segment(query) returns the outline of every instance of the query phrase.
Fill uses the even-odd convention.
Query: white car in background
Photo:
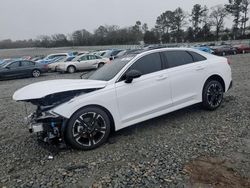
[[[111,61],[107,58],[104,58],[100,56],[91,54],[85,54],[76,58],[72,61],[68,62],[61,62],[56,65],[56,71],[60,72],[64,72],[73,73],[77,71],[87,70],[100,68],[101,67]]]
[[[229,65],[230,62],[225,58],[216,56],[199,50],[187,48],[164,48],[158,49],[131,53],[117,59],[94,72],[89,78],[84,80],[78,79],[53,80],[36,83],[27,86],[15,92],[13,99],[17,101],[29,102],[37,106],[37,110],[28,117],[28,123],[30,131],[38,133],[43,141],[50,141],[55,140],[72,146],[78,149],[87,150],[95,148],[106,142],[112,130],[116,131],[143,121],[199,103],[206,109],[211,110],[217,109],[222,103],[224,93],[228,91],[232,85],[231,69]]]

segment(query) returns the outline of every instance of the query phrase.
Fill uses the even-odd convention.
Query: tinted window
[[[188,64],[193,63],[193,58],[190,54],[185,51],[165,51],[167,52],[163,52],[163,53],[167,59],[167,60],[169,67],[175,67]]]
[[[19,67],[20,66],[20,62],[14,62],[10,64],[9,67],[14,68]]]
[[[133,70],[134,69],[140,71],[143,75],[159,71],[163,68],[162,67],[160,55],[159,53],[153,53],[155,54],[150,54],[143,57],[134,63],[129,69],[129,70]]]
[[[21,66],[33,66],[35,64],[33,62],[27,61],[22,61],[21,64]]]
[[[193,57],[194,61],[197,62],[206,60],[207,59],[203,56],[197,53],[190,51],[189,52]]]

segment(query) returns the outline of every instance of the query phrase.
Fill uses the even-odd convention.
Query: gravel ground
[[[231,56],[234,84],[234,88],[226,94],[222,107],[213,112],[203,111],[198,104],[139,124],[122,130],[112,135],[108,143],[99,148],[92,151],[60,150],[52,146],[48,146],[37,142],[35,136],[29,134],[23,121],[25,115],[24,104],[12,101],[11,97],[16,90],[26,85],[37,81],[60,78],[79,78],[80,73],[70,75],[54,74],[49,73],[37,79],[30,78],[4,81],[0,81],[0,187],[196,187],[242,187],[250,185],[249,180],[250,174],[250,54]],[[211,169],[220,169],[220,178],[209,179],[211,175]],[[217,165],[216,168],[205,168],[205,164]],[[197,168],[202,170],[195,174],[196,165],[202,165]],[[225,178],[232,180],[236,178],[235,182],[226,182]],[[231,175],[224,175],[225,171]],[[205,178],[200,177],[203,172]],[[199,163],[196,161],[204,161]]]

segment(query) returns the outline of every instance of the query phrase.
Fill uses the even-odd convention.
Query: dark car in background
[[[236,55],[237,53],[237,49],[235,47],[228,45],[221,45],[223,46],[218,46],[212,47],[212,51],[213,50],[215,55],[225,56],[228,55]]]
[[[25,77],[38,77],[43,73],[48,71],[47,65],[42,64],[27,60],[15,60],[17,61],[8,62],[0,64],[0,79],[8,78]]]
[[[237,44],[239,45],[235,45],[233,46],[237,49],[237,53],[240,54],[250,53],[250,45],[242,44]]]

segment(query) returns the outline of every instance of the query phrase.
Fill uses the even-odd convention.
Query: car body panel
[[[57,80],[45,81],[32,84],[20,89],[13,94],[13,99],[17,101],[18,101],[43,98],[44,97],[51,94],[63,92],[67,91],[71,91],[85,89],[97,89],[102,88],[106,86],[106,82],[104,81],[89,80],[75,79],[60,79],[62,80]]]

